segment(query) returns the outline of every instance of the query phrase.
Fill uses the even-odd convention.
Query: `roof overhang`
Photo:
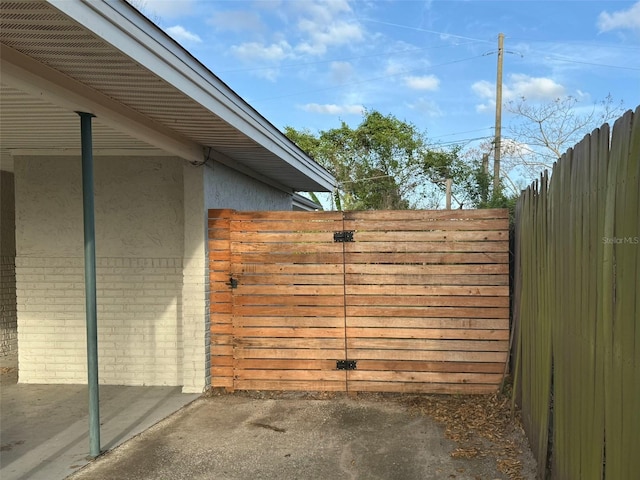
[[[76,110],[96,114],[94,149],[101,151],[163,152],[197,163],[212,159],[287,191],[331,191],[335,183],[334,178],[290,141],[277,129],[205,67],[155,25],[124,1],[84,0],[29,0],[17,2],[3,2],[0,18],[0,84],[2,150],[15,152],[59,149],[69,151],[80,148]]]

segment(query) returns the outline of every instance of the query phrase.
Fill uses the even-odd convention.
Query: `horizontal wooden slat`
[[[246,252],[241,254],[232,254],[230,260],[232,265],[241,265],[266,263],[277,266],[291,264],[316,264],[321,265],[332,264],[341,266],[343,263],[343,257],[340,250],[333,253],[319,253],[299,252],[276,254],[272,252],[268,253],[250,253]]]
[[[287,288],[294,285],[311,285],[338,286],[342,288],[344,280],[343,274],[335,275],[325,275],[321,274],[315,275],[308,275],[302,274],[292,275],[288,274],[274,275],[263,275],[255,274],[241,273],[233,277],[238,280],[240,286],[245,289],[244,292],[259,293],[274,293],[270,291],[264,289],[280,289],[280,293],[283,288]]]
[[[508,341],[504,340],[489,341],[471,340],[443,340],[421,339],[400,339],[386,338],[382,339],[372,338],[347,338],[347,346],[349,350],[349,357],[352,349],[370,349],[393,350],[427,350],[458,351],[467,352],[465,351],[488,352],[492,351],[499,352],[506,352],[508,348]]]
[[[364,274],[347,274],[345,278],[346,285],[374,285],[395,284],[402,285],[406,284],[411,285],[433,285],[452,286],[456,285],[477,286],[508,286],[509,282],[509,278],[507,274],[486,275],[418,275],[410,273],[405,275],[401,274],[384,275]],[[411,266],[406,269],[410,270]]]
[[[477,252],[481,253],[490,252],[505,252],[508,241],[443,241],[425,241],[419,242],[378,242],[374,241],[368,242],[364,242],[344,243],[345,252],[349,253],[368,252],[378,252],[382,255],[385,253],[398,253],[413,252],[418,253],[441,252],[451,253],[458,252]],[[384,261],[384,257],[381,255],[380,262]],[[346,263],[350,263],[348,254]],[[265,247],[264,251],[272,251]]]
[[[344,348],[345,344],[344,338],[248,338],[244,337],[240,338],[236,337],[234,340],[234,345],[244,348],[251,347],[257,347],[290,349],[298,349],[302,348],[326,350],[327,349],[335,349]]]
[[[249,327],[240,327],[235,329],[234,334],[241,335],[244,339],[252,337],[275,338],[312,338],[316,339],[325,338],[344,338],[344,328],[319,328],[315,327],[311,328],[305,327],[259,327],[255,328]]]
[[[331,316],[327,317],[298,317],[276,316],[240,316],[235,319],[234,324],[237,327],[268,327],[275,326],[294,327],[298,328],[303,327],[327,327],[340,328],[344,327],[345,322],[343,318]]]
[[[277,262],[288,261],[298,255],[311,253],[336,254],[336,259],[341,259],[343,250],[341,243],[333,243],[329,244],[319,243],[301,243],[297,244],[281,243],[246,243],[234,242],[231,246],[232,255],[251,253],[267,253],[278,257],[271,259]],[[338,263],[334,260],[332,263]]]
[[[346,295],[419,295],[442,296],[509,296],[509,286],[447,286],[378,284],[379,285],[346,285]]]
[[[349,391],[354,392],[379,392],[402,393],[448,394],[489,394],[497,391],[499,385],[493,384],[462,384],[440,383],[391,382],[359,381],[349,381]]]
[[[508,264],[490,265],[468,265],[464,264],[458,265],[396,265],[374,264],[363,265],[361,264],[345,264],[345,274],[396,275],[399,277],[386,277],[390,280],[387,282],[383,278],[381,283],[386,283],[393,284],[392,278],[403,278],[409,275],[416,275],[414,279],[418,285],[427,279],[427,276],[438,275],[443,275],[446,277],[453,277],[457,275],[473,276],[475,278],[481,275],[489,275],[500,274],[506,276],[508,275]]]
[[[409,317],[444,317],[453,318],[457,317],[472,318],[509,318],[509,308],[504,308],[484,307],[480,308],[464,307],[427,307],[373,306],[346,306],[346,316],[369,316],[392,317],[396,316]]]
[[[336,366],[336,360],[325,359],[319,360],[295,359],[239,359],[234,362],[235,367],[240,370],[254,369],[295,370],[335,370]]]
[[[508,219],[483,219],[479,218],[463,219],[430,219],[414,221],[400,220],[379,220],[368,218],[370,219],[352,220],[345,220],[345,229],[357,231],[384,231],[388,230],[395,231],[418,231],[441,230],[508,230]]]
[[[373,212],[367,211],[354,211],[344,212],[345,216],[345,222],[353,220],[362,220],[369,221],[373,220],[382,221],[427,221],[431,219],[501,219],[508,220],[508,210],[504,209],[491,209],[463,210],[458,210],[386,210],[381,210]]]
[[[489,373],[466,373],[444,372],[417,372],[395,371],[364,371],[357,369],[349,372],[349,381],[356,381],[360,380],[367,381],[406,382],[452,383],[477,384],[496,384],[501,381],[502,373],[487,374]]]
[[[228,388],[232,388],[234,384],[234,381],[232,377],[220,377],[212,376],[211,381],[211,386],[214,388],[218,388],[223,387]]]
[[[505,263],[501,264],[494,264],[490,263],[477,265],[424,265],[417,263],[402,264],[396,263],[382,263],[383,258],[379,258],[378,262],[366,264],[355,264],[347,263],[345,266],[346,273],[375,273],[383,275],[386,274],[398,274],[417,273],[421,275],[494,275],[498,274],[509,275],[509,264]]]
[[[467,318],[463,317],[459,318],[448,318],[444,317],[438,318],[395,317],[391,318],[387,317],[371,317],[364,316],[360,317],[346,317],[346,323],[347,327],[384,327],[407,328],[424,328],[429,329],[433,328],[454,329],[509,329],[509,319],[487,319]]]
[[[245,275],[248,279],[261,275],[280,274],[288,278],[284,281],[289,281],[289,276],[294,275],[300,275],[304,280],[307,276],[324,275],[339,275],[340,282],[343,282],[340,278],[344,270],[344,265],[342,262],[338,263],[322,263],[318,264],[308,263],[277,263],[273,262],[273,258],[268,256],[262,256],[262,260],[249,261],[255,258],[253,255],[251,257],[243,257],[244,263],[236,264],[232,265],[231,272],[237,275]],[[257,281],[253,283],[261,283]]]
[[[354,234],[354,242],[346,244],[349,248],[346,251],[359,251],[359,245],[365,242],[369,245],[374,244],[379,245],[383,244],[390,245],[397,245],[408,248],[413,248],[419,245],[423,245],[427,242],[440,243],[445,243],[455,251],[455,246],[456,242],[480,242],[503,241],[508,240],[509,234],[508,230],[468,231],[449,230],[427,231],[365,231],[357,230]]]
[[[231,241],[238,241],[244,244],[251,243],[257,244],[262,243],[270,244],[273,243],[279,243],[285,245],[293,245],[311,243],[317,243],[323,245],[334,245],[334,230],[316,232],[310,231],[298,231],[286,230],[288,231],[274,232],[253,231],[231,232]]]
[[[344,348],[344,342],[336,348],[332,348],[328,347],[321,349],[289,348],[250,348],[246,346],[235,350],[234,355],[236,359],[312,359],[325,360],[327,359],[342,360],[346,358],[346,352]]]
[[[426,306],[445,307],[509,307],[509,298],[504,296],[454,296],[410,295],[394,294],[390,292],[387,296],[373,295],[346,295],[346,304],[350,306],[399,306],[422,307]]]
[[[268,390],[303,391],[346,391],[346,384],[344,379],[340,381],[324,381],[272,380],[240,380],[235,380],[234,385],[236,390]]]
[[[214,377],[233,377],[234,373],[234,369],[233,365],[228,366],[224,366],[214,365],[211,368],[211,375]]]
[[[357,369],[361,371],[368,371],[372,370],[385,371],[432,372],[450,372],[489,373],[503,373],[505,364],[496,362],[492,363],[468,362],[420,361],[384,360],[370,360],[364,359],[357,361]]]
[[[240,296],[250,295],[260,297],[270,295],[321,295],[325,296],[328,295],[332,296],[343,295],[344,291],[343,285],[275,285],[271,284],[263,285],[246,285],[240,282],[233,295]]]
[[[312,380],[315,381],[345,381],[345,371],[336,370],[334,365],[334,370],[282,370],[260,369],[237,369],[234,376],[236,380],[283,380],[306,381]]]
[[[387,253],[381,254],[378,252],[369,252],[365,253],[351,252],[346,260],[348,264],[387,264],[418,265],[473,264],[507,264],[509,260],[509,255],[505,252],[473,252],[451,253],[443,248],[442,251],[422,253],[424,252],[412,252],[408,253],[402,252]]]
[[[362,328],[348,327],[346,331],[348,338],[384,338],[409,339],[414,338],[437,339],[464,339],[487,340],[509,340],[509,331],[506,329],[502,330],[492,329],[440,329],[418,328]]]
[[[506,350],[501,352],[487,351],[467,351],[429,350],[409,349],[405,350],[397,349],[392,350],[386,349],[374,348],[369,349],[363,348],[349,350],[349,359],[356,360],[364,359],[385,360],[404,360],[427,361],[436,361],[456,363],[459,362],[501,362],[504,364],[507,354]]]
[[[240,291],[233,296],[234,308],[239,308],[239,306],[254,305],[268,306],[271,308],[283,306],[285,310],[290,307],[315,306],[335,306],[344,304],[344,297],[336,295],[290,295],[284,291],[279,295],[242,295]]]
[[[230,227],[231,234],[232,236],[241,232],[330,232],[339,231],[343,229],[341,220],[333,220],[329,219],[315,222],[311,221],[299,220],[294,220],[288,221],[233,221]]]
[[[256,316],[260,315],[273,316],[277,315],[288,316],[329,317],[327,316],[342,317],[344,314],[344,307],[328,306],[301,306],[289,305],[287,306],[236,306],[233,310],[235,315],[242,316]]]

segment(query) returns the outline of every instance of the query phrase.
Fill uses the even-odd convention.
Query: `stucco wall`
[[[265,184],[218,163],[214,163],[204,165],[205,185],[205,203],[207,209],[227,208],[242,211],[261,210],[288,211],[292,210],[292,195]]]
[[[16,304],[15,266],[15,238],[14,231],[15,227],[14,210],[14,176],[12,172],[0,170],[0,356],[14,354],[17,350],[17,327]]]
[[[95,205],[100,383],[132,385],[182,385],[182,328],[181,317],[184,220],[182,161],[174,158],[135,158],[97,157],[95,161]],[[28,383],[86,383],[86,353],[84,295],[82,193],[80,159],[76,157],[37,157],[15,157],[16,211],[16,263],[20,381]]]
[[[185,250],[184,259],[183,305],[183,332],[184,346],[183,355],[184,375],[183,392],[199,392],[210,383],[209,328],[209,296],[207,236],[208,208],[231,208],[241,210],[291,210],[292,196],[217,163],[208,163],[202,166],[184,165],[185,222],[184,239]]]

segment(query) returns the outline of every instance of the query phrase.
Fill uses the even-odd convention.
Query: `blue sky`
[[[363,107],[415,123],[435,143],[459,142],[469,147],[477,138],[492,137],[494,129],[497,35],[505,33],[504,101],[524,96],[531,101],[546,101],[569,94],[580,100],[579,106],[588,108],[609,94],[630,109],[640,104],[640,1],[499,1],[289,0],[214,1],[210,0],[137,0],[143,11],[279,129],[288,125],[315,131],[339,126],[341,120],[355,126],[360,121]],[[510,123],[509,115],[505,113],[504,124]]]

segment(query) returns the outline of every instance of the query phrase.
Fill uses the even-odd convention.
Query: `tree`
[[[568,149],[580,141],[584,135],[603,124],[619,117],[624,111],[622,103],[616,104],[610,94],[605,99],[586,108],[580,107],[578,98],[571,96],[562,97],[546,103],[535,103],[523,97],[517,100],[509,102],[505,105],[507,111],[513,115],[513,120],[506,129],[511,139],[506,139],[503,149],[507,160],[506,170],[519,168],[524,175],[535,178],[545,169],[550,169],[555,161]]]
[[[464,169],[455,149],[447,151],[429,147],[425,133],[419,131],[413,124],[401,121],[392,115],[383,115],[376,111],[367,111],[357,128],[352,128],[343,121],[339,127],[314,134],[308,130],[299,131],[291,127],[285,127],[285,134],[303,150],[334,175],[339,183],[339,190],[334,192],[336,208],[349,210],[426,208],[433,198],[435,192],[443,192],[445,179],[450,175],[458,175]]]

